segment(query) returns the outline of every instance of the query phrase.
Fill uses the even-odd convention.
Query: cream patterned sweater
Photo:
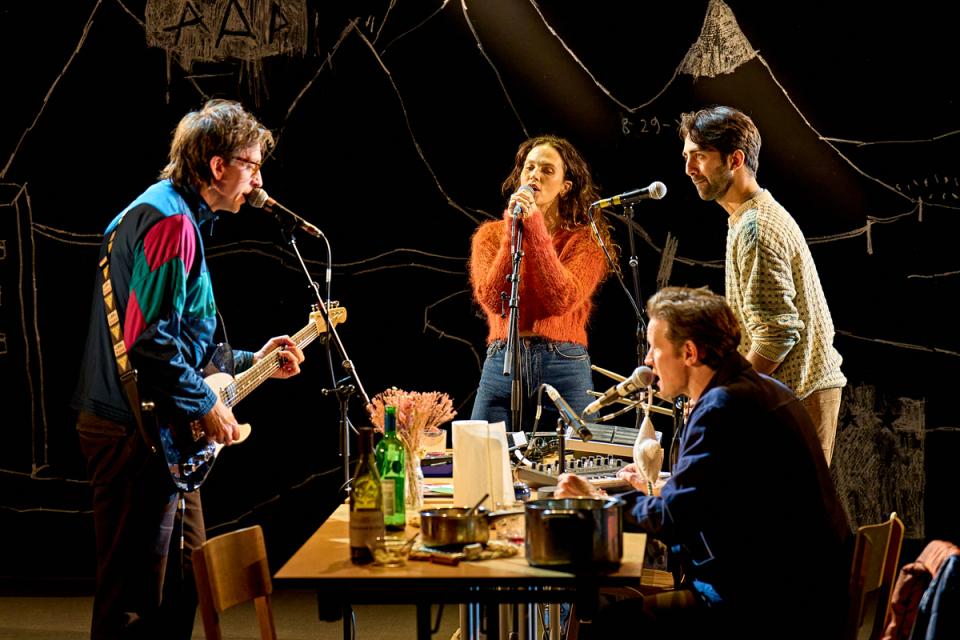
[[[740,323],[742,335],[739,351],[745,356],[751,349],[767,359],[781,363],[772,376],[791,388],[801,400],[814,391],[846,386],[846,379],[840,370],[842,358],[833,346],[834,327],[816,268],[803,234],[792,217],[765,189],[754,194],[730,217],[726,249],[726,297]]]

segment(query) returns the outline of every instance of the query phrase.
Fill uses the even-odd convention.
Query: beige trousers
[[[808,412],[816,429],[828,466],[830,465],[834,449],[842,391],[840,387],[815,391],[801,401]]]

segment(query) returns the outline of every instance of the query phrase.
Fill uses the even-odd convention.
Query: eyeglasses
[[[263,163],[261,162],[259,163],[248,160],[248,159],[236,156],[232,156],[231,159],[240,161],[247,164],[252,166],[252,172],[255,173],[259,172]]]

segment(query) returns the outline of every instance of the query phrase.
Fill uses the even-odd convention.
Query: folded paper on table
[[[454,506],[471,506],[477,503],[484,494],[490,495],[482,504],[492,510],[505,507],[515,501],[504,422],[489,424],[485,421],[465,420],[453,422],[453,468]]]
[[[454,490],[452,484],[425,484],[425,497],[436,497],[453,496]]]

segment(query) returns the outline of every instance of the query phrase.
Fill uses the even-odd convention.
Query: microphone
[[[655,377],[651,369],[645,366],[640,366],[627,378],[608,389],[602,397],[600,397],[585,408],[583,415],[587,415],[595,412],[615,402],[621,398],[632,394],[651,385]]]
[[[248,203],[255,208],[263,208],[270,213],[274,213],[274,206],[278,209],[285,215],[293,220],[299,228],[316,237],[320,238],[324,237],[320,229],[295,214],[272,198],[261,188],[254,188],[248,195]]]
[[[578,417],[572,409],[562,397],[555,388],[548,384],[542,385],[560,413],[566,417],[566,422],[572,426],[575,426],[579,435],[583,442],[587,442],[592,439],[593,435],[580,417]]]
[[[518,189],[518,193],[523,192],[533,195],[535,194],[535,190],[532,186],[528,185],[524,185]],[[518,203],[514,208],[513,212],[513,216],[520,216],[522,213],[522,209]]]
[[[632,204],[644,199],[653,199],[657,200],[661,199],[666,195],[667,189],[665,185],[661,182],[654,182],[647,187],[631,191],[609,198],[598,201],[591,206],[599,208],[605,208],[613,206]]]

